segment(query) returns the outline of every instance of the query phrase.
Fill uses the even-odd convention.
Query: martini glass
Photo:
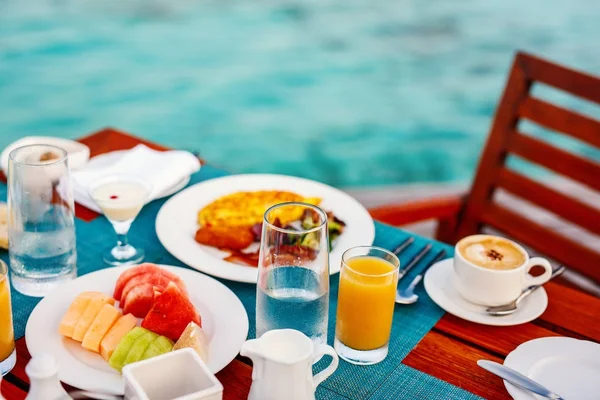
[[[148,199],[152,190],[152,186],[142,178],[132,175],[117,174],[102,179],[89,187],[89,193],[113,227],[117,236],[117,245],[103,252],[103,260],[109,265],[122,265],[139,263],[144,259],[145,253],[143,249],[137,248],[129,244],[127,235],[131,225]]]

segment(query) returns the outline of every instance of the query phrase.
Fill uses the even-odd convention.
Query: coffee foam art
[[[518,268],[525,262],[526,258],[522,251],[509,242],[492,238],[486,238],[475,242],[465,243],[460,247],[461,252],[468,261],[481,267],[498,270],[506,270]]]

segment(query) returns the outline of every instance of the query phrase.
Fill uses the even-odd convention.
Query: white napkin
[[[187,151],[170,151],[162,152],[151,149],[144,145],[138,145],[130,150],[126,151],[117,161],[105,167],[87,167],[81,170],[72,172],[73,188],[75,201],[94,211],[100,212],[100,210],[88,193],[88,189],[91,184],[101,179],[114,174],[124,174],[135,175],[148,181],[153,187],[152,192],[148,201],[161,197],[165,192],[190,175],[200,170],[200,163],[197,157]]]

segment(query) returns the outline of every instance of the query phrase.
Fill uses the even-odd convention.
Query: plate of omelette
[[[327,213],[330,242],[330,274],[339,273],[342,253],[351,246],[372,245],[375,234],[374,223],[367,210],[356,200],[346,193],[325,184],[297,177],[268,174],[241,174],[208,180],[192,186],[175,195],[164,204],[157,215],[156,230],[160,242],[173,256],[189,266],[207,274],[235,281],[256,283],[258,275],[257,268],[261,226],[265,211],[273,205],[288,202],[302,202],[319,206]],[[300,207],[297,213],[293,211],[281,217],[283,224],[301,219],[303,211]]]

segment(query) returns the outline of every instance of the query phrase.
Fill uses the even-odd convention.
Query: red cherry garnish
[[[112,195],[111,194],[110,199],[118,199],[118,196],[116,195]]]

